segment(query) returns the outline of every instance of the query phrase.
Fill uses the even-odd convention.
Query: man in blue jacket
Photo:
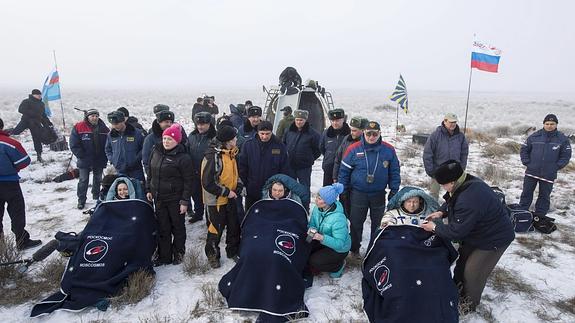
[[[521,207],[526,210],[530,208],[533,198],[533,193],[537,185],[539,185],[539,192],[535,207],[534,214],[541,217],[546,215],[549,209],[550,203],[550,197],[553,187],[554,181],[557,177],[557,171],[563,168],[569,163],[571,156],[571,146],[568,138],[561,132],[557,130],[558,118],[553,114],[548,114],[543,121],[543,128],[537,131],[528,137],[526,143],[521,147],[520,154],[522,163],[527,167],[524,178],[523,189],[520,200]]]
[[[438,199],[440,186],[432,175],[437,167],[448,160],[455,160],[459,162],[465,170],[466,167],[469,149],[467,140],[457,124],[458,120],[457,116],[453,113],[447,113],[442,122],[430,136],[427,141],[424,148],[423,159],[425,171],[428,176],[431,177],[431,184],[430,193],[436,200]]]
[[[37,246],[41,244],[41,240],[31,240],[29,234],[25,229],[25,203],[19,182],[19,178],[18,172],[30,164],[30,158],[25,150],[19,142],[9,137],[8,133],[3,130],[4,126],[3,120],[0,118],[0,234],[3,234],[3,230],[2,219],[4,214],[5,204],[7,204],[7,210],[11,220],[11,229],[15,236],[18,250],[23,250]]]
[[[111,124],[113,129],[108,134],[105,147],[106,156],[110,163],[115,167],[119,174],[138,179],[143,182],[144,180],[144,172],[142,166],[142,151],[144,138],[141,132],[129,124],[126,124],[124,114],[119,111],[114,111],[108,114],[108,120]]]
[[[324,173],[323,180],[323,186],[327,186],[334,183],[333,177],[334,179],[333,173],[336,156],[337,151],[346,136],[350,134],[351,130],[345,119],[345,111],[339,108],[328,111],[328,116],[331,125],[322,134],[319,147],[320,151],[323,155],[322,168]]]
[[[99,112],[95,109],[90,109],[86,111],[84,120],[76,124],[72,130],[70,137],[70,149],[77,159],[77,166],[79,170],[79,180],[77,190],[78,203],[77,205],[78,209],[83,209],[85,205],[90,173],[91,170],[93,175],[92,190],[92,198],[98,201],[103,170],[108,162],[105,151],[106,140],[109,129],[99,117]]]
[[[294,110],[294,122],[289,126],[288,130],[284,133],[283,141],[287,148],[290,167],[294,173],[297,181],[309,189],[311,186],[311,177],[312,167],[316,159],[321,156],[319,145],[320,135],[316,130],[311,127],[308,121],[309,112],[305,110]],[[309,205],[304,205],[304,208],[309,211]]]
[[[255,137],[257,132],[257,127],[261,121],[262,110],[259,106],[253,106],[247,109],[247,120],[243,124],[238,130],[239,136],[243,138],[243,142],[244,142]],[[241,145],[238,145],[238,147],[241,151]]]
[[[371,235],[377,230],[381,221],[385,209],[386,187],[390,190],[388,200],[398,192],[400,184],[400,164],[393,146],[382,140],[379,123],[370,120],[365,129],[361,140],[350,145],[344,153],[339,172],[338,182],[344,185],[345,189],[350,191],[351,209],[350,219],[352,244],[351,251],[354,257],[358,257],[362,239],[363,227],[369,208],[371,223]]]
[[[246,211],[257,201],[261,199],[262,195],[262,189],[267,179],[273,175],[280,174],[292,175],[290,170],[286,146],[272,133],[273,125],[268,121],[262,121],[257,127],[257,133],[255,137],[245,142],[240,152],[239,165],[239,174],[247,191],[245,206]]]

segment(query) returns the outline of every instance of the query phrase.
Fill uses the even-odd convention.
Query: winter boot
[[[214,257],[209,257],[208,260],[209,264],[213,269],[220,268],[221,266],[220,260],[218,258]]]
[[[45,161],[42,159],[41,153],[37,153],[37,162],[42,163]]]
[[[341,267],[338,271],[329,273],[329,276],[332,278],[340,278],[342,275],[346,264],[345,259]]]
[[[181,253],[177,253],[173,255],[173,260],[172,264],[174,265],[178,265],[182,263],[183,261],[183,256],[185,256]]]
[[[34,240],[27,238],[29,239],[24,240],[24,241],[17,244],[17,249],[20,250],[24,250],[32,248],[38,246],[42,244],[41,240]]]
[[[78,201],[77,208],[80,210],[84,209],[85,205],[85,201],[79,200]]]

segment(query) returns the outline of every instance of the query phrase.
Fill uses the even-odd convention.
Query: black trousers
[[[39,126],[33,122],[22,118],[15,128],[11,132],[12,135],[18,135],[24,131],[24,130],[29,129],[32,136],[34,148],[37,154],[41,154],[43,150],[41,139],[41,135]]]
[[[361,245],[363,234],[363,226],[367,217],[368,209],[371,222],[371,235],[373,235],[380,226],[381,220],[383,216],[385,208],[385,191],[370,194],[352,190],[350,194],[350,202],[351,206],[350,210],[351,236],[352,241],[351,250],[353,252],[359,252]]]
[[[250,196],[246,196],[245,199],[245,214],[253,204],[261,199],[261,197],[259,198]]]
[[[502,248],[491,250],[484,250],[478,249],[462,244],[458,250],[459,254],[454,271],[454,280],[456,284],[460,289],[460,297],[466,299],[470,302],[471,310],[475,310],[480,301],[482,293],[488,278],[493,269],[509,245],[503,246]]]
[[[191,182],[192,186],[192,188],[191,197],[193,201],[193,206],[194,218],[197,219],[203,219],[204,209],[201,182],[198,177],[198,179]]]
[[[15,181],[11,181],[9,182],[0,182],[0,232],[3,232],[3,226],[2,221],[6,203],[8,213],[11,220],[11,231],[15,234],[16,242],[25,241],[30,238],[28,232],[24,229],[26,224],[25,213],[25,203],[19,182]]]
[[[180,214],[180,206],[179,201],[168,201],[166,202],[160,201],[155,202],[156,212],[156,216],[158,223],[158,256],[160,261],[166,263],[171,263],[173,255],[178,254],[185,254],[186,231],[185,226],[185,214]]]
[[[323,186],[327,186],[333,184],[333,168],[334,164],[330,164],[332,165],[326,165],[325,169],[324,167],[323,170]]]
[[[315,239],[312,243],[312,248],[308,262],[308,271],[313,273],[326,272],[335,272],[339,270],[343,264],[348,252],[343,253],[339,253],[330,248],[323,245]]]
[[[209,222],[208,226],[208,230],[205,248],[205,253],[208,258],[220,258],[220,250],[219,245],[224,229],[227,229],[226,238],[226,254],[229,259],[239,253],[240,235],[240,227],[236,212],[236,202],[229,198],[228,204],[217,207],[218,206],[207,206],[207,217]]]

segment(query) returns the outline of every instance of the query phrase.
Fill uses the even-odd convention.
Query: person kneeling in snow
[[[421,189],[414,187],[406,186],[399,191],[395,196],[388,201],[387,211],[382,218],[381,225],[382,229],[389,225],[398,225],[405,224],[418,226],[427,216],[438,209],[439,205],[435,199]]]
[[[311,246],[311,253],[309,258],[307,271],[312,273],[325,272],[329,272],[331,278],[337,278],[341,277],[345,265],[345,261],[351,246],[351,239],[348,227],[348,222],[343,210],[341,203],[336,198],[343,192],[344,186],[339,183],[335,183],[329,186],[322,187],[316,197],[316,205],[313,210],[308,227],[308,236],[312,237]]]

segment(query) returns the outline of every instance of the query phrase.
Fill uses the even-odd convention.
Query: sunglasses
[[[378,132],[380,131],[366,131],[365,134],[366,137],[378,137],[380,133]]]

